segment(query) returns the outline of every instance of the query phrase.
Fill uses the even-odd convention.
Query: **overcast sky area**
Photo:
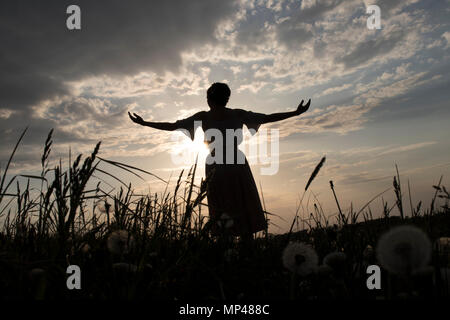
[[[312,98],[310,110],[304,115],[262,127],[279,130],[279,172],[274,175],[260,175],[261,163],[251,166],[257,183],[262,187],[266,210],[281,216],[287,221],[274,217],[270,231],[277,233],[287,231],[309,176],[321,157],[327,155],[326,163],[310,188],[328,215],[336,214],[337,208],[328,183],[333,180],[342,208],[347,211],[351,204],[358,209],[378,193],[391,186],[397,163],[405,192],[410,181],[413,206],[420,202],[429,203],[441,174],[447,186],[450,166],[449,102],[450,98],[450,1],[412,0],[339,0],[253,1],[193,0],[186,1],[1,1],[0,9],[0,166],[2,170],[21,132],[29,125],[28,131],[17,153],[10,173],[38,174],[44,142],[50,129],[54,128],[53,160],[66,159],[70,147],[72,154],[91,152],[98,141],[102,141],[100,156],[138,166],[174,183],[182,168],[171,161],[171,152],[194,145],[185,137],[184,141],[174,141],[174,133],[138,126],[129,120],[127,111],[136,112],[149,121],[174,121],[208,108],[206,101],[206,89],[214,82],[227,82],[232,90],[229,107],[267,113],[294,110],[302,99]],[[149,176],[145,182],[127,173],[108,169],[135,186],[136,190],[158,192],[164,184]],[[81,9],[81,30],[67,30],[66,7],[76,3]],[[381,30],[368,30],[366,5],[377,4],[381,10]],[[371,207],[374,214],[381,213],[381,199],[377,199]],[[315,197],[309,191],[304,198],[310,209]],[[383,196],[393,205],[393,190]],[[202,166],[199,178],[205,173]]]

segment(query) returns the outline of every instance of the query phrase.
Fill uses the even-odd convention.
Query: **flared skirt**
[[[207,190],[207,195],[210,218],[213,224],[211,229],[216,232],[220,230],[225,231],[236,236],[241,236],[250,234],[267,229],[267,224],[256,185],[250,168],[246,158],[244,164],[206,164]]]

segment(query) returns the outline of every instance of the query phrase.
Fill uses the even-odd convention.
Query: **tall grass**
[[[70,153],[68,169],[63,168],[61,160],[53,167],[49,168],[53,130],[44,143],[40,175],[18,174],[9,177],[7,173],[14,156],[27,130],[25,129],[14,147],[0,180],[0,217],[1,221],[0,244],[0,298],[100,298],[163,298],[172,299],[195,297],[224,300],[249,297],[284,298],[291,296],[289,278],[280,261],[280,253],[288,241],[295,240],[313,244],[321,259],[331,251],[344,251],[353,265],[349,266],[346,281],[350,297],[372,297],[358,287],[357,278],[366,276],[363,266],[363,252],[367,246],[375,247],[379,235],[393,225],[408,223],[420,225],[433,240],[450,235],[449,194],[440,181],[436,187],[431,206],[424,211],[420,201],[415,208],[409,192],[411,216],[405,215],[398,168],[394,180],[395,204],[388,204],[382,197],[391,187],[376,195],[359,210],[350,209],[348,213],[342,211],[333,184],[331,185],[339,210],[336,220],[325,213],[316,195],[312,192],[313,209],[303,221],[309,228],[293,233],[294,222],[299,221],[298,209],[288,235],[271,235],[266,229],[263,237],[258,237],[249,245],[242,245],[223,228],[221,235],[213,235],[210,228],[218,222],[208,218],[206,199],[208,177],[195,184],[196,163],[186,173],[182,171],[176,181],[173,191],[169,191],[169,182],[145,170],[99,156],[100,142],[95,146],[92,153],[85,157],[79,155],[72,161]],[[147,175],[166,183],[166,189],[160,194],[138,194],[124,181],[111,172],[111,167],[142,179]],[[83,291],[69,291],[65,286],[65,268],[70,264],[78,264],[83,271]],[[127,250],[110,251],[117,231],[126,233]],[[383,205],[382,219],[374,219],[370,205],[380,197]],[[316,285],[309,294],[326,298],[330,291],[314,280]],[[312,173],[301,200],[325,162],[324,156]],[[106,177],[115,180],[121,187],[117,190],[109,187]],[[395,206],[400,210],[400,217],[394,217],[390,214]],[[446,203],[440,207],[436,205],[438,198]],[[19,183],[19,179],[25,179],[25,185]]]
[[[186,187],[182,196],[177,195],[184,182],[182,182],[183,172],[179,176],[173,195],[136,195],[132,188],[112,173],[100,168],[101,162],[130,173],[142,179],[141,172],[150,175],[168,184],[168,182],[149,172],[126,164],[98,157],[100,142],[96,145],[92,153],[83,160],[81,154],[77,156],[68,169],[64,170],[61,161],[53,168],[47,168],[52,142],[52,130],[48,135],[41,160],[42,169],[40,176],[23,174],[15,175],[6,183],[6,179],[9,166],[21,140],[25,133],[26,129],[20,137],[12,153],[2,177],[0,187],[0,199],[1,217],[7,212],[6,223],[3,224],[3,232],[13,237],[25,230],[32,228],[37,237],[57,236],[62,244],[73,235],[82,235],[95,225],[98,231],[101,227],[125,229],[132,228],[137,232],[160,233],[170,237],[182,237],[193,232],[199,232],[204,226],[204,217],[198,214],[206,196],[205,181],[199,187],[194,184],[196,165],[188,172]],[[102,177],[103,174],[121,183],[120,191],[113,195],[111,191],[106,192],[103,188],[106,182]],[[40,180],[40,189],[36,197],[31,197],[30,180]],[[25,190],[20,189],[18,177],[27,178]],[[18,188],[14,194],[10,190],[15,180]],[[88,190],[87,186],[96,179],[96,185]],[[14,207],[14,201],[4,201],[8,197],[17,200]],[[86,209],[88,204],[93,205],[91,210]],[[105,209],[98,213],[101,204]],[[12,216],[12,208],[17,212]]]

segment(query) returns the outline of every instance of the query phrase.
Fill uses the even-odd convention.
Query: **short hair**
[[[215,104],[219,106],[223,106],[224,107],[228,102],[229,98],[231,94],[231,91],[227,84],[223,83],[216,82],[211,85],[207,91],[207,99]]]

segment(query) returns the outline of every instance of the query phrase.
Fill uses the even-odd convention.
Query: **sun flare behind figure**
[[[194,154],[198,154],[200,160],[204,158],[208,155],[209,151],[207,144],[204,141],[204,134],[202,130],[199,130],[194,139],[194,141],[187,140],[185,143],[186,143],[187,147],[191,149]]]
[[[209,150],[207,146],[204,142],[204,133],[202,130],[198,130],[195,134],[195,137],[193,141],[186,136],[181,132],[176,133],[175,141],[176,141],[171,153],[174,164],[183,166],[188,167],[192,166],[195,162],[198,155],[198,165],[204,164],[206,158],[209,153]]]

